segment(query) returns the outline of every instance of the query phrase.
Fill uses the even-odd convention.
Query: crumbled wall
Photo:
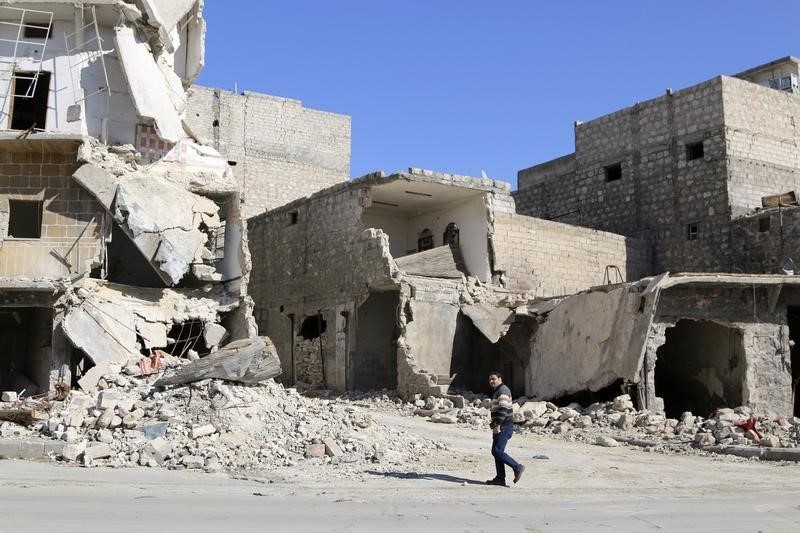
[[[232,92],[196,86],[192,90],[188,103],[187,122],[192,131],[204,143],[214,147],[227,159],[237,163],[233,169],[242,188],[245,218],[279,206],[348,179],[350,171],[350,116],[303,108],[300,101],[251,92],[236,94]]]
[[[72,267],[72,272],[83,272],[101,252],[100,230],[105,211],[99,203],[70,178],[77,167],[75,153],[57,153],[39,148],[36,152],[0,150],[0,202],[7,204],[8,200],[35,200],[43,202],[41,228],[41,239],[9,239],[5,228],[0,254],[0,276],[35,278],[39,277],[60,278],[70,276],[70,269],[53,254],[52,249],[68,260]]]
[[[268,335],[275,343],[284,368],[291,368],[291,348],[294,337],[290,315],[294,316],[296,329],[305,316],[316,315],[319,311],[330,328],[341,323],[343,331],[325,337],[323,352],[326,382],[330,387],[344,389],[346,384],[346,353],[353,342],[353,328],[344,329],[347,321],[342,322],[342,312],[352,317],[358,305],[365,299],[371,287],[392,285],[394,265],[389,255],[387,238],[382,232],[365,228],[361,221],[363,194],[361,189],[343,184],[325,190],[311,197],[251,218],[247,223],[250,249],[254,259],[250,279],[249,290],[255,302],[254,314],[261,334]]]
[[[520,213],[632,236],[647,236],[654,241],[654,261],[656,271],[676,271],[729,270],[731,253],[728,233],[729,211],[727,195],[725,111],[723,93],[724,79],[719,77],[695,86],[623,109],[598,119],[575,125],[574,172],[566,164],[552,165],[552,169],[539,166],[519,172],[519,190],[514,193]],[[687,161],[686,143],[703,142],[704,158]],[[621,162],[622,178],[607,182],[604,167]],[[698,240],[687,240],[688,224],[698,224]]]
[[[301,337],[296,337],[294,350],[295,372],[295,379],[311,385],[324,385],[323,372],[323,366],[320,343],[323,343],[323,337],[318,337],[314,339],[306,340]]]
[[[774,208],[761,211],[750,216],[739,218],[731,222],[731,238],[735,252],[734,259],[735,270],[751,273],[779,273],[784,258],[791,258],[795,265],[795,272],[800,271],[800,208]]]
[[[625,281],[636,280],[651,273],[650,246],[641,240],[546,220],[513,214],[495,212],[494,217],[494,231],[492,237],[492,246],[494,250],[494,270],[504,272],[504,282],[507,287],[515,290],[532,292],[537,296],[551,296],[575,293],[603,283],[607,265],[616,265]],[[611,271],[611,282],[617,282],[616,273]]]
[[[648,371],[647,384],[652,399],[656,393],[653,380],[657,368],[656,351],[663,342],[665,329],[674,326],[680,319],[707,320],[741,331],[746,359],[742,403],[761,413],[770,412],[784,414],[793,412],[791,385],[791,363],[786,303],[799,301],[795,291],[787,289],[777,302],[775,308],[770,311],[767,289],[760,287],[725,288],[721,287],[673,287],[662,292],[654,321],[653,338],[647,348],[645,367]]]

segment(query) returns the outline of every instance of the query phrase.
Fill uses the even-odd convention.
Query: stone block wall
[[[344,389],[347,346],[352,345],[354,332],[348,324],[356,309],[367,297],[370,287],[391,285],[393,265],[388,254],[388,239],[382,232],[365,228],[360,220],[365,199],[363,190],[343,183],[248,220],[249,245],[253,260],[248,291],[255,302],[254,313],[260,332],[270,337],[275,343],[284,368],[290,369],[300,361],[300,353],[294,346],[299,327],[305,318],[319,313],[330,328],[338,328],[322,336],[325,381],[328,386]]]
[[[196,86],[188,100],[187,123],[199,140],[216,148],[230,161],[242,189],[243,215],[247,218],[349,179],[350,165],[351,122],[349,116],[304,108],[300,101],[251,92],[242,94]]]
[[[693,87],[646,101],[589,122],[575,125],[575,170],[570,172],[566,165],[555,165],[553,175],[543,177],[540,167],[519,172],[520,188],[514,195],[520,213],[632,236],[651,238],[654,243],[655,271],[726,270],[730,268],[729,220],[730,212],[727,199],[723,81],[719,77]],[[704,153],[701,158],[689,160],[687,144],[702,143]],[[618,164],[621,171],[619,178],[610,180],[607,168]],[[689,226],[696,228],[696,238],[689,235]]]
[[[736,272],[755,273],[778,273],[783,258],[790,258],[795,262],[796,271],[800,272],[800,208],[774,208],[764,210],[750,216],[739,218],[731,222],[731,239],[735,252],[733,261]]]
[[[585,290],[592,286],[603,284],[607,265],[616,265],[624,279],[619,281],[614,272],[610,271],[611,282],[637,280],[652,273],[650,246],[645,241],[567,224],[509,213],[495,213],[492,239],[495,271],[503,271],[506,285],[513,290],[532,291],[537,296],[553,296],[569,294]]]
[[[762,197],[800,189],[800,130],[800,96],[728,77],[722,79],[724,110],[726,130],[726,149],[728,172],[728,193],[733,216],[744,214],[761,205]]]
[[[0,213],[7,213],[0,218],[5,223],[0,225],[0,277],[52,278],[70,277],[70,269],[53,254],[53,250],[66,259],[72,266],[72,273],[87,271],[88,263],[100,254],[100,227],[105,215],[104,209],[83,189],[72,180],[71,175],[77,168],[76,153],[55,153],[48,151],[8,151],[4,148],[0,153]],[[42,201],[41,238],[8,238],[9,200]]]

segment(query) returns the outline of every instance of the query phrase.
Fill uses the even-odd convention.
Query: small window
[[[20,238],[37,239],[41,237],[42,208],[43,203],[40,201],[9,200],[10,213],[8,227],[8,236],[12,238]]]
[[[702,141],[698,142],[686,144],[686,160],[690,161],[698,159],[702,159],[704,156],[704,146]]]
[[[418,252],[431,249],[434,247],[433,240],[433,235],[430,229],[425,228],[419,235],[418,240]]]
[[[770,230],[770,226],[771,220],[769,217],[759,218],[759,232],[767,232]]]
[[[51,38],[51,28],[49,23],[44,23],[26,22],[24,28],[24,37],[32,39],[47,39]]]
[[[290,224],[293,225],[297,224],[299,219],[299,214],[297,211],[293,211],[289,213],[289,216]]]
[[[447,226],[445,231],[443,235],[443,244],[446,245],[450,245],[450,244],[458,246],[459,244],[459,235],[460,231],[458,226],[454,223],[450,222]]]
[[[693,241],[698,239],[698,223],[691,223],[687,225],[687,240]]]
[[[615,164],[604,167],[604,171],[606,182],[609,182],[619,180],[622,178],[622,172],[621,163],[615,163]]]
[[[300,336],[305,340],[312,340],[321,336],[326,330],[327,324],[320,313],[317,315],[309,316],[302,323],[298,336]]]

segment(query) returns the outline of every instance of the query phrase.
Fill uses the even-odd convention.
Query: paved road
[[[800,531],[800,466],[693,456],[669,456],[625,448],[602,448],[528,436],[515,436],[509,451],[530,466],[521,484],[510,488],[486,487],[478,483],[492,475],[492,467],[485,449],[488,435],[471,430],[431,424],[419,420],[382,417],[386,421],[446,441],[451,449],[413,465],[379,465],[343,478],[329,475],[332,467],[309,465],[274,472],[255,480],[237,480],[218,474],[137,469],[82,468],[14,461],[0,461],[0,533],[35,531],[151,531],[231,532],[258,531],[375,531],[396,529],[418,531],[536,531]],[[549,460],[532,459],[538,454],[548,455]]]

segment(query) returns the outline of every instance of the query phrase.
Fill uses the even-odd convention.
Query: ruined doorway
[[[399,293],[395,291],[387,292],[371,292],[367,300],[357,309],[356,324],[356,340],[350,363],[352,389],[363,391],[387,388],[392,390],[397,388],[397,366],[396,343],[397,334],[396,327],[399,302]]]
[[[0,309],[0,372],[0,389],[19,392],[25,389],[25,394],[29,396],[49,389],[49,374],[52,357],[51,347],[52,343],[52,328],[53,314],[50,308],[4,308]]]
[[[791,359],[793,407],[793,416],[800,416],[800,307],[788,307],[787,314],[787,320],[790,339],[795,342],[791,347]]]
[[[685,411],[708,417],[715,409],[723,407],[736,407],[741,405],[744,376],[744,351],[742,331],[709,321],[697,321],[685,319],[678,321],[676,325],[666,330],[666,342],[656,350],[655,383],[656,395],[663,398],[667,417],[678,418]]]

